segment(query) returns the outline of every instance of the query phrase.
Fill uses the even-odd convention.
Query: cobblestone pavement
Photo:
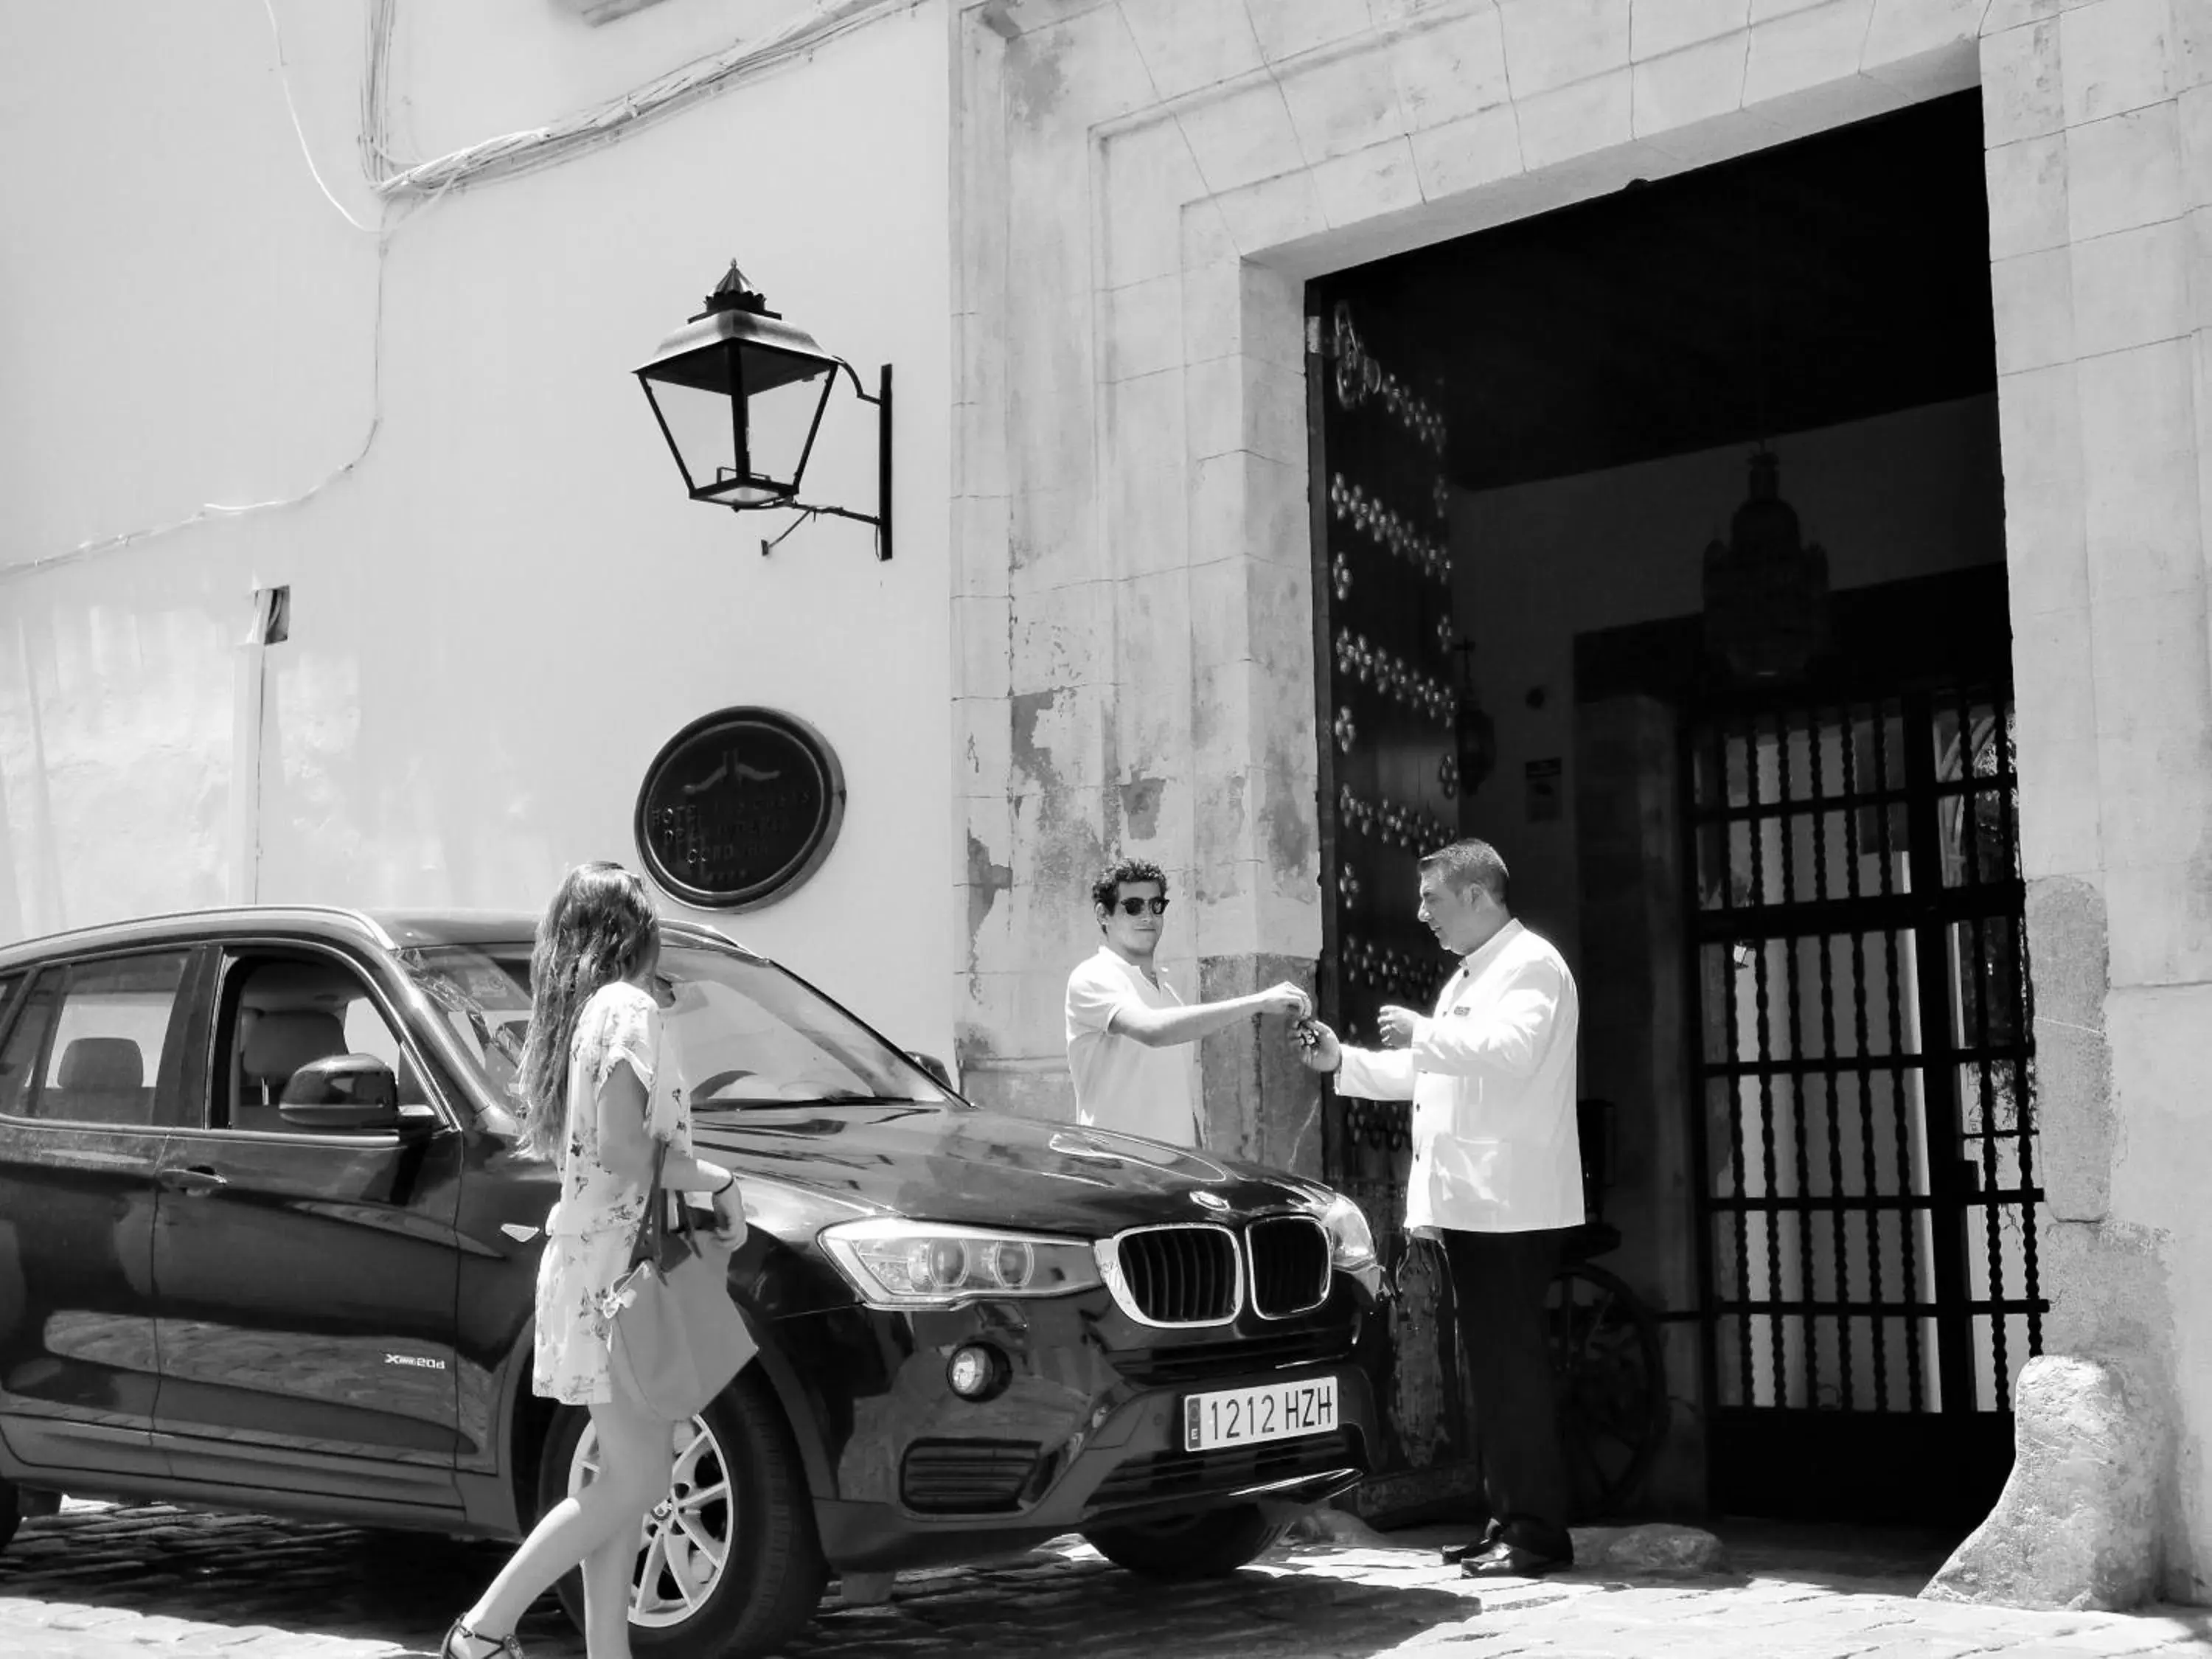
[[[794,1659],[1080,1654],[1085,1659],[1358,1659],[1398,1654],[1444,1659],[1668,1654],[1735,1659],[1927,1659],[2212,1655],[2212,1612],[2171,1608],[2138,1615],[2024,1613],[1920,1602],[1911,1596],[1942,1553],[1939,1540],[1842,1544],[1842,1534],[1723,1529],[1734,1571],[1692,1579],[1623,1579],[1583,1572],[1534,1582],[1480,1586],[1437,1565],[1433,1546],[1456,1534],[1436,1531],[1390,1534],[1382,1547],[1310,1543],[1282,1547],[1229,1582],[1165,1588],[1114,1570],[1073,1539],[983,1566],[902,1576],[888,1605],[841,1608],[833,1595],[816,1625],[788,1650]],[[502,1547],[234,1515],[70,1504],[59,1515],[29,1522],[0,1559],[0,1655],[8,1659],[381,1659],[433,1654],[444,1625],[503,1559]],[[532,1659],[582,1659],[582,1644],[548,1598],[523,1627]]]

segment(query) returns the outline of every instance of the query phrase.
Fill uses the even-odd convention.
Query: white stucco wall
[[[946,20],[936,4],[887,9],[814,51],[552,167],[387,211],[382,238],[349,228],[307,172],[258,0],[183,9],[95,0],[19,21],[0,66],[0,938],[233,896],[239,885],[245,635],[255,586],[291,585],[291,640],[268,651],[257,890],[263,899],[536,907],[574,860],[635,857],[630,817],[643,767],[684,722],[732,702],[769,703],[811,720],[840,752],[851,794],[841,839],[809,885],[729,927],[845,997],[901,1042],[949,1049],[947,436],[950,343]],[[879,565],[867,526],[819,520],[762,558],[786,515],[738,516],[689,503],[630,371],[737,258],[775,304],[862,369],[896,365],[897,557]],[[400,0],[391,58],[391,139],[403,162],[563,116],[806,12],[789,0],[685,0],[591,29],[566,8],[512,3],[458,15]],[[302,129],[331,191],[356,219],[380,222],[358,153],[365,9],[278,5]],[[873,413],[840,392],[807,477],[807,497],[872,510]],[[223,503],[293,498],[357,457],[354,469],[300,505],[98,546]]]

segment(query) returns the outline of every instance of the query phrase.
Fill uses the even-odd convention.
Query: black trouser
[[[1469,1380],[1484,1494],[1494,1529],[1507,1542],[1557,1559],[1572,1559],[1566,1524],[1569,1494],[1559,1439],[1553,1376],[1544,1314],[1547,1286],[1559,1262],[1563,1234],[1557,1230],[1491,1233],[1443,1230]]]

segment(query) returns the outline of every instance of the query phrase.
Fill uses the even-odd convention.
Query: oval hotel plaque
[[[813,727],[793,715],[763,708],[741,706],[706,716],[688,725],[664,746],[648,769],[636,805],[635,836],[647,871],[673,897],[697,907],[740,910],[764,905],[806,879],[826,857],[842,822],[846,791],[841,767],[830,746]]]

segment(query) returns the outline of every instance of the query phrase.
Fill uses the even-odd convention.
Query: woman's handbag
[[[611,1354],[614,1378],[635,1400],[657,1416],[677,1422],[702,1411],[758,1351],[730,1293],[726,1279],[730,1251],[695,1227],[690,1205],[678,1201],[676,1224],[669,1224],[670,1198],[661,1185],[665,1142],[656,1148],[653,1177],[630,1266],[616,1285]]]

